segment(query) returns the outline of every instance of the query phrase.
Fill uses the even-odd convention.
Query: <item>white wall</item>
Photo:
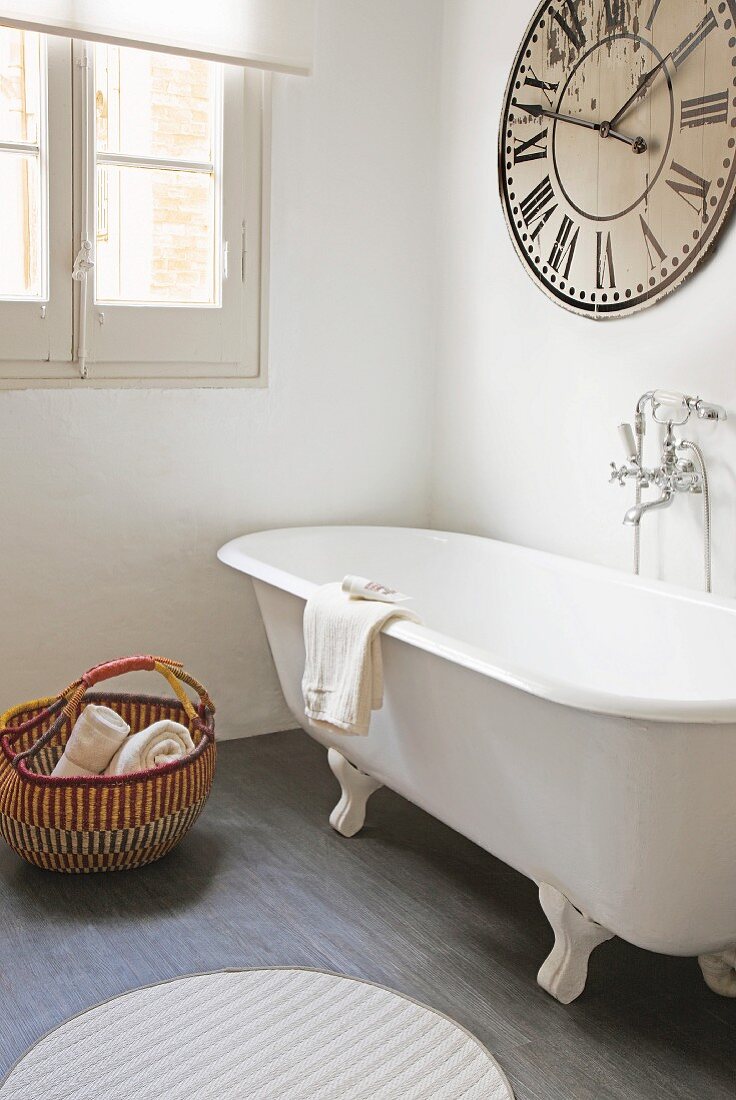
[[[269,526],[328,522],[425,523],[428,517],[429,432],[433,341],[434,181],[440,0],[319,0],[314,77],[275,79],[274,121],[270,385],[266,390],[17,391],[0,393],[0,483],[2,487],[2,587],[0,597],[0,693],[6,705],[59,689],[93,663],[128,652],[151,651],[181,658],[205,682],[219,706],[220,732],[230,736],[293,726],[283,704],[250,585],[214,560],[217,547],[231,536]]]
[[[736,371],[732,362],[736,321],[733,296],[736,232],[727,232],[715,257],[685,286],[663,303],[633,318],[601,324],[571,315],[547,300],[526,275],[508,238],[497,189],[496,138],[503,95],[511,64],[537,0],[445,0],[440,150],[441,237],[440,337],[435,429],[433,525],[483,534],[621,568],[629,568],[632,533],[621,525],[633,492],[607,485],[608,462],[623,459],[615,427],[630,416],[640,393],[652,388],[683,389],[729,407],[733,419],[717,427],[699,423],[687,431],[706,446],[714,492],[714,587],[723,594],[736,595]],[[699,587],[702,574],[701,500],[682,496],[664,515],[646,517],[642,527],[644,572]]]

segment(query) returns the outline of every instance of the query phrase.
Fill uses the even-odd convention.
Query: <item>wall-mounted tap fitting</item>
[[[638,574],[640,563],[640,526],[643,516],[654,510],[670,507],[677,493],[703,494],[704,500],[705,560],[705,576],[706,590],[711,591],[711,518],[709,485],[704,456],[699,446],[691,441],[676,441],[673,428],[684,425],[693,415],[705,421],[726,421],[727,414],[724,408],[678,392],[658,390],[644,393],[637,404],[633,428],[627,423],[619,425],[619,431],[627,461],[621,467],[612,461],[610,481],[623,486],[632,479],[636,487],[636,504],[625,513],[623,524],[633,527],[635,533],[634,572]],[[643,465],[643,441],[646,429],[645,411],[650,406],[654,422],[667,426],[659,466],[649,469]],[[641,491],[653,485],[661,491],[658,498],[642,502]],[[686,453],[693,454],[697,463],[685,457]]]

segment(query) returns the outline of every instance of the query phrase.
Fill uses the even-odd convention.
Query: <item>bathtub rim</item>
[[[591,713],[620,718],[671,724],[736,724],[736,699],[686,700],[648,698],[594,690],[550,676],[541,676],[515,663],[501,663],[493,653],[420,624],[396,622],[383,629],[385,635],[546,701]],[[358,534],[362,532],[414,535],[432,538],[496,544],[553,566],[558,569],[674,598],[681,602],[710,605],[736,615],[736,600],[696,591],[686,587],[632,575],[610,568],[488,537],[426,528],[371,525],[328,524],[258,530],[229,540],[218,550],[217,557],[224,564],[248,576],[306,601],[321,585],[275,566],[249,550],[268,538],[287,540],[296,535],[331,533]]]

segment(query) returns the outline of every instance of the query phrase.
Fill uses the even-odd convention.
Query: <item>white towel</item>
[[[162,720],[137,733],[129,735],[122,744],[105,771],[106,775],[118,775],[147,770],[177,760],[193,750],[195,746],[188,729],[179,723],[169,720]]]
[[[338,583],[323,586],[308,600],[304,615],[304,631],[306,662],[302,686],[307,718],[344,734],[367,736],[372,710],[379,710],[383,703],[383,674],[380,631],[391,621],[398,618],[419,621],[418,615],[398,605],[350,598]]]
[[[90,704],[80,713],[63,752],[51,775],[65,777],[98,775],[104,772],[130,731],[130,727],[118,713],[105,706]]]

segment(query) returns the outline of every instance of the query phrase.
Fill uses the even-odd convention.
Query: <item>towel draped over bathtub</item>
[[[323,586],[308,600],[304,615],[304,633],[306,661],[302,686],[306,715],[315,723],[348,735],[364,736],[368,734],[372,710],[381,709],[383,702],[383,670],[380,633],[387,624],[398,619],[419,622],[418,616],[404,607],[372,601],[352,598],[343,591],[340,583]]]

